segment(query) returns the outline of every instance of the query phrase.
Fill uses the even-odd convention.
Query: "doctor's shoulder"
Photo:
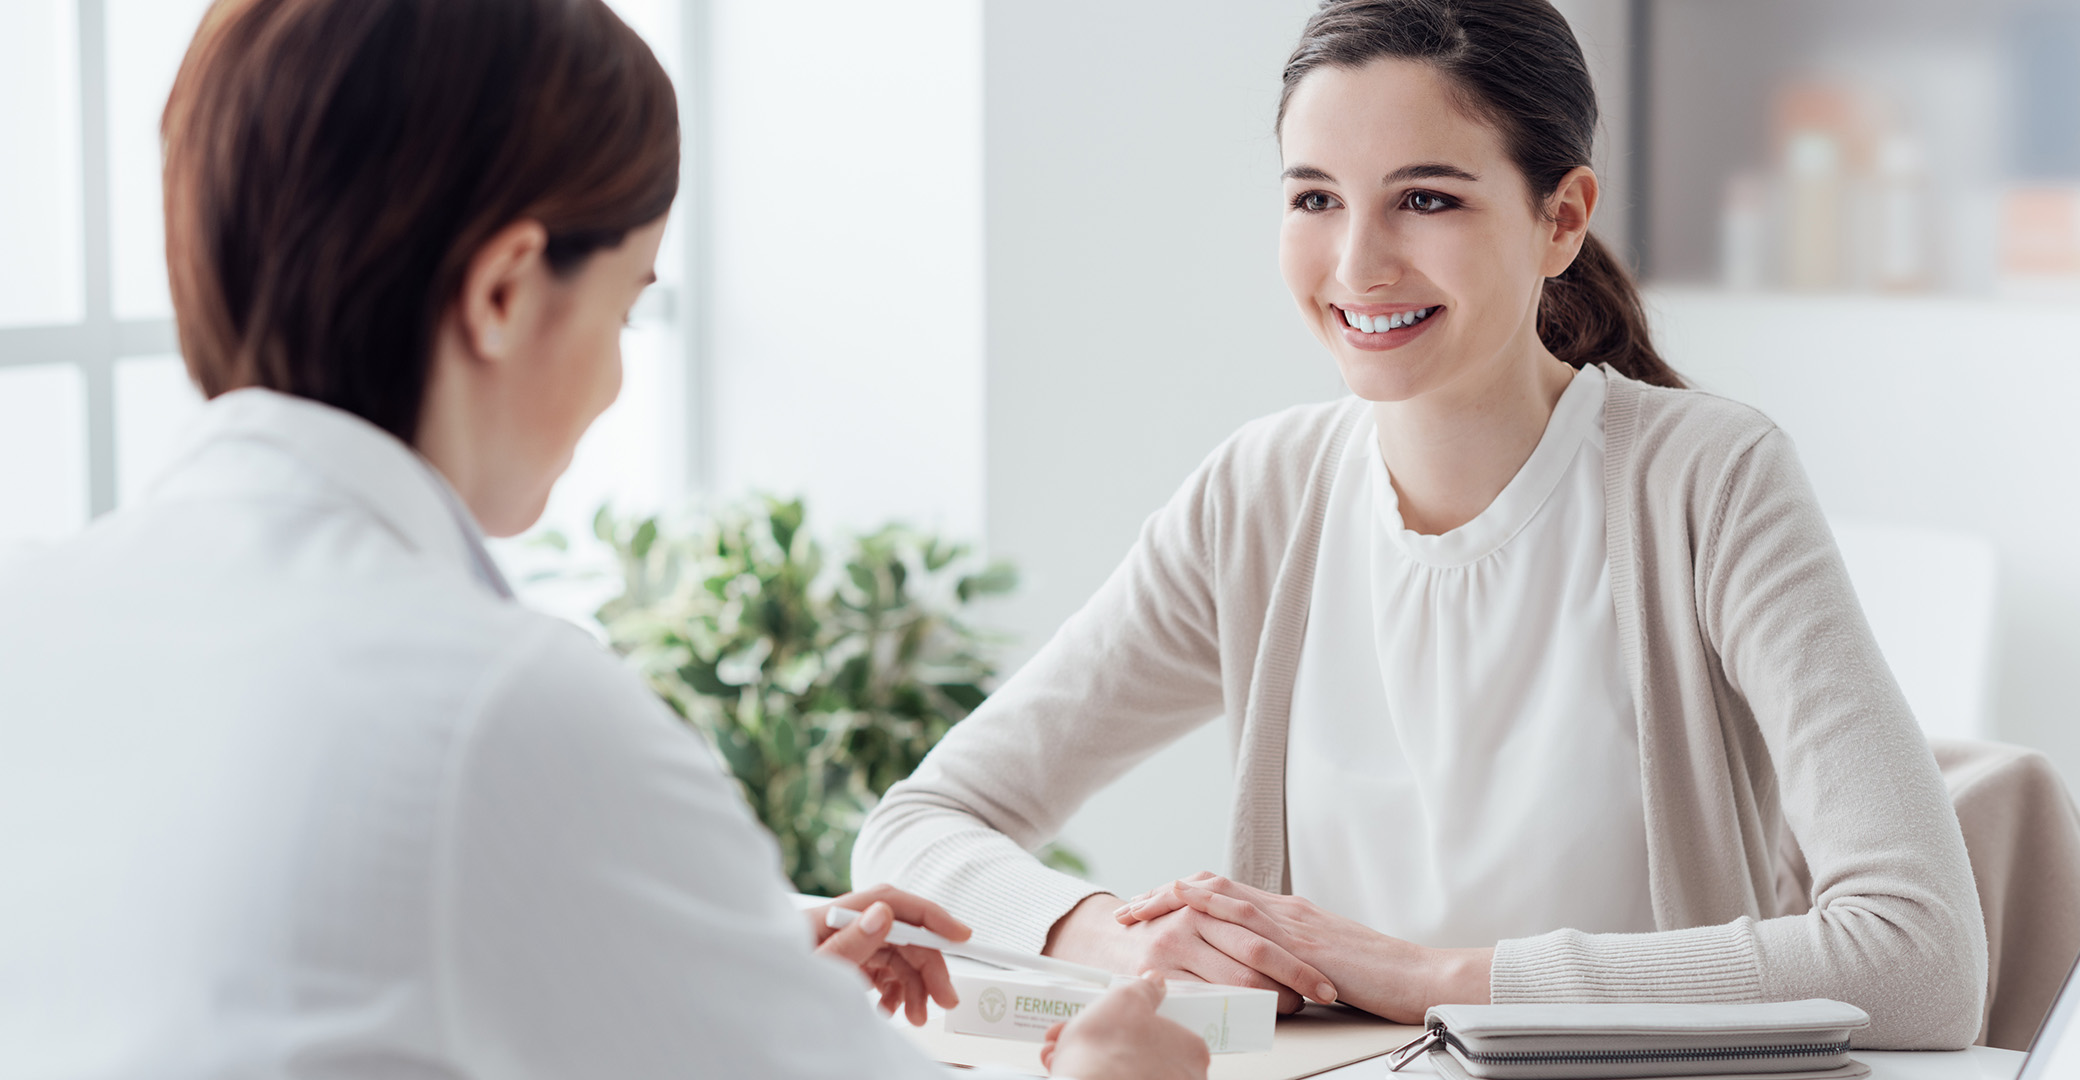
[[[509,602],[488,616],[486,628],[500,643],[478,672],[467,738],[479,741],[489,737],[560,761],[559,768],[602,772],[597,778],[609,782],[617,769],[653,766],[664,760],[674,769],[691,767],[702,773],[720,773],[721,766],[706,741],[654,693],[638,671],[589,632],[565,620]]]

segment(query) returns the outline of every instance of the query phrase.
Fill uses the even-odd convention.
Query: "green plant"
[[[983,701],[995,669],[991,639],[962,620],[971,601],[1013,589],[1017,575],[1006,562],[983,563],[966,547],[895,524],[849,539],[832,560],[806,528],[803,502],[761,498],[670,531],[657,518],[619,519],[602,507],[593,529],[618,555],[624,591],[596,613],[614,648],[636,665],[659,696],[714,743],[757,815],[778,840],[787,874],[801,892],[831,896],[848,889],[851,848],[861,819],[890,785],[907,776],[945,733]],[[1075,856],[1055,847],[1042,855],[1056,866],[1084,873]]]

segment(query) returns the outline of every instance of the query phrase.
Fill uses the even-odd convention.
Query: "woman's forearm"
[[[1429,948],[1367,930],[1361,939],[1333,941],[1320,962],[1341,990],[1343,1002],[1399,1023],[1421,1024],[1429,1007],[1446,1004],[1489,1004],[1489,984],[1494,948]],[[1329,957],[1346,957],[1339,962]]]

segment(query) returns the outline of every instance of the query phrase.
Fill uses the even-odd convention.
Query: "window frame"
[[[83,299],[83,318],[77,323],[0,328],[0,369],[67,363],[80,372],[84,383],[89,516],[98,516],[115,507],[117,493],[114,382],[116,365],[121,359],[179,353],[177,336],[172,319],[118,320],[113,312],[106,18],[104,0],[76,0],[80,125]]]
[[[76,0],[81,176],[83,315],[78,322],[0,328],[0,370],[58,364],[71,365],[83,375],[89,520],[115,509],[118,495],[115,378],[117,364],[124,359],[180,354],[176,324],[171,318],[119,320],[114,313],[108,72],[108,30],[105,0]],[[706,364],[707,108],[710,101],[708,51],[709,0],[678,0],[684,61],[680,97],[684,152],[679,212],[686,226],[682,287],[656,305],[663,319],[676,324],[685,371],[685,399],[682,403],[685,496],[708,490],[710,461]]]

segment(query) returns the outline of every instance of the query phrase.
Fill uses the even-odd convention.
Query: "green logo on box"
[[[1004,1019],[1007,1009],[1007,1001],[1003,992],[995,987],[984,989],[977,1002],[978,1011],[983,1020],[992,1024],[999,1023]]]

